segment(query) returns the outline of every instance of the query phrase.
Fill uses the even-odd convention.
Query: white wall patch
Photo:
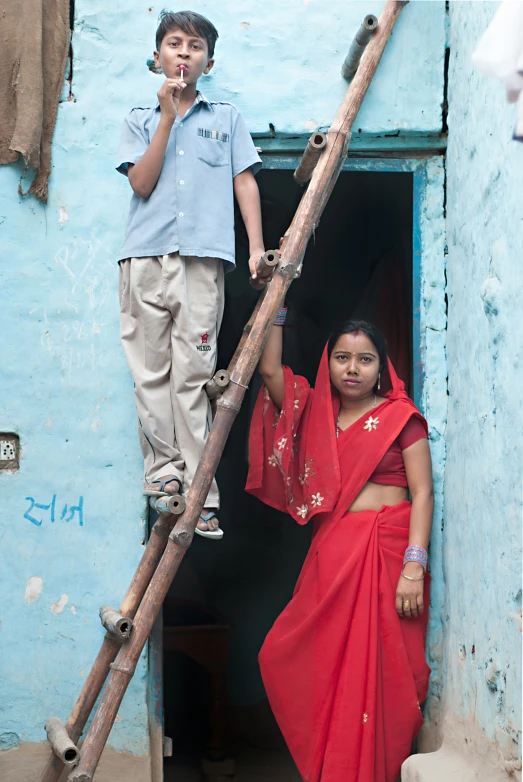
[[[30,604],[39,599],[40,596],[43,589],[43,578],[36,576],[32,576],[34,577],[29,578],[26,585],[25,594],[25,598],[29,605]]]
[[[60,614],[63,610],[68,601],[68,596],[64,593],[59,600],[50,607],[51,613],[55,614]]]

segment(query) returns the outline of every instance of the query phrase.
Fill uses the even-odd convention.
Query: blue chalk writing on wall
[[[68,523],[74,519],[75,513],[78,513],[79,526],[83,526],[83,496],[80,496],[78,506],[71,506],[68,511],[67,503],[62,510],[60,518]]]
[[[57,495],[53,494],[50,504],[37,503],[33,497],[26,497],[25,500],[31,504],[24,513],[24,518],[39,528],[45,519],[54,524],[55,518]],[[60,520],[69,523],[74,520],[75,516],[78,515],[78,523],[81,528],[84,523],[83,506],[84,508],[84,499],[81,495],[77,505],[71,505],[65,504],[60,514]],[[45,514],[39,513],[34,516],[30,514],[35,510],[45,511]]]

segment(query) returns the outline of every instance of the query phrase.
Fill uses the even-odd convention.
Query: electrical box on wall
[[[20,443],[19,436],[13,433],[0,432],[0,472],[6,472],[10,473],[19,470],[20,454]]]

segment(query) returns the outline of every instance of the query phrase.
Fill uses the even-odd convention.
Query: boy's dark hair
[[[218,32],[214,26],[208,19],[197,13],[189,11],[172,12],[164,10],[159,14],[159,25],[156,32],[156,50],[159,51],[164,38],[168,33],[174,29],[181,29],[185,34],[196,36],[202,38],[207,42],[209,58],[213,58],[216,41],[218,37]]]

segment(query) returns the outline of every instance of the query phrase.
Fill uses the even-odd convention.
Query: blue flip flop
[[[201,530],[196,526],[195,532],[200,536],[216,540],[222,539],[224,534],[222,530],[218,526],[218,529],[214,530]],[[214,511],[210,511],[206,514],[203,510],[199,518],[204,522],[208,523],[212,518],[216,518],[216,514]]]
[[[165,491],[165,486],[175,480],[178,484],[178,490],[176,493],[183,494],[183,485],[181,480],[174,476],[165,476],[164,478],[160,478],[152,481],[146,485],[143,492],[145,496],[154,497],[170,496],[168,492]],[[151,487],[155,484],[160,484],[160,488],[158,490],[147,487]]]

